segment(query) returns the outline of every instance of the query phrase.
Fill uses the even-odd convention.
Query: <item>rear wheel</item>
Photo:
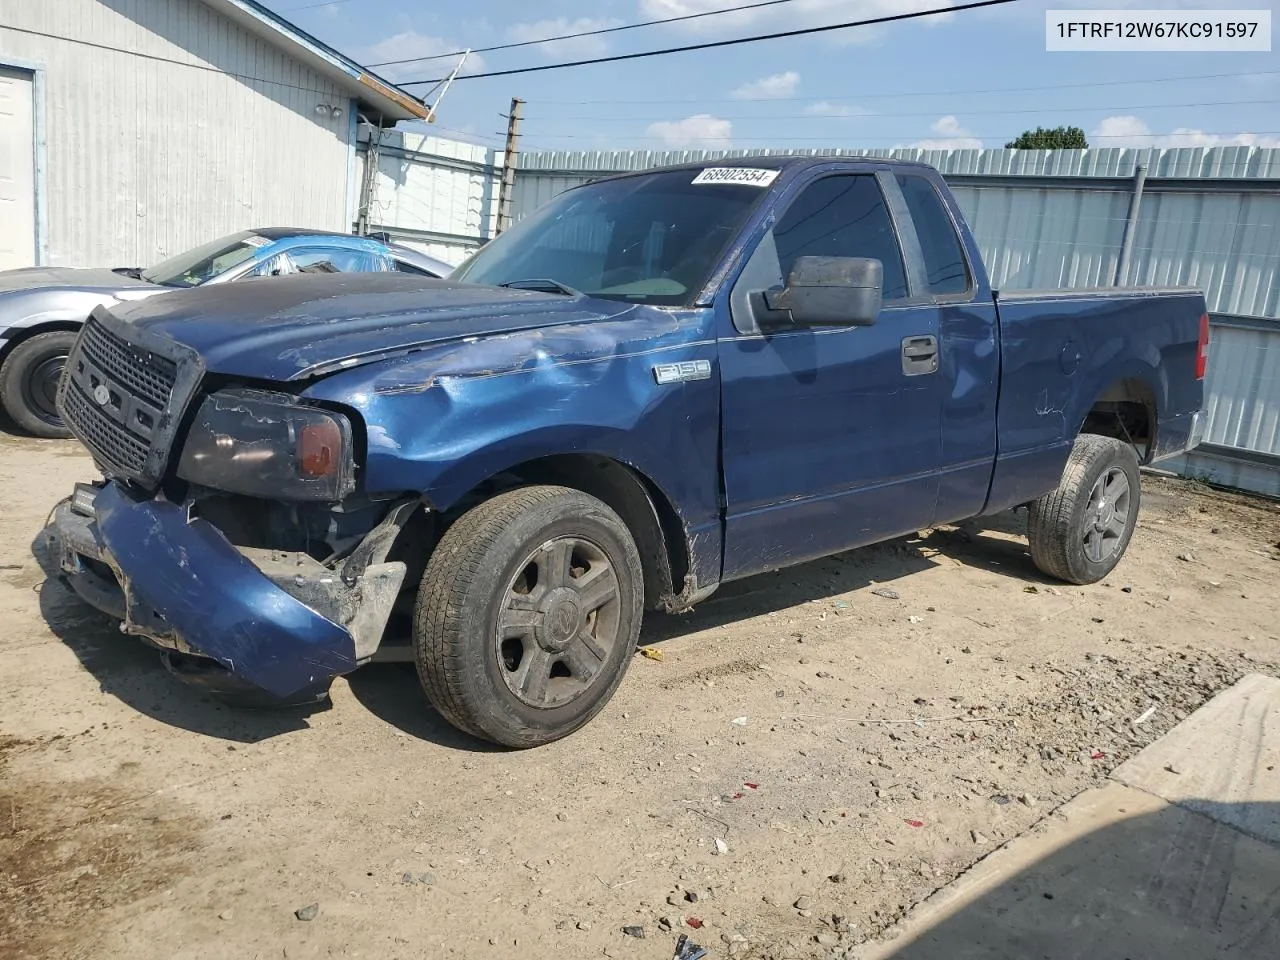
[[[562,738],[589,721],[604,707],[622,679],[635,649],[642,617],[643,577],[639,554],[625,524],[606,504],[580,491],[556,486],[532,486],[502,494],[472,509],[447,530],[428,562],[416,604],[413,641],[420,679],[434,706],[455,726],[493,742],[512,747],[530,747]]]
[[[1029,505],[1028,538],[1034,563],[1045,573],[1071,583],[1082,584],[1097,582],[1110,573],[1122,558],[1135,528],[1140,504],[1140,479],[1138,458],[1131,446],[1112,438],[1082,433],[1076,440],[1058,488]]]
[[[5,412],[18,427],[38,437],[64,439],[72,436],[57,411],[56,400],[59,382],[76,333],[72,331],[53,331],[37,335],[17,345],[10,353],[0,368],[0,402]]]

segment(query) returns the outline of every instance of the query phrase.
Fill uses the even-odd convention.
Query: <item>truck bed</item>
[[[1072,444],[1091,408],[1103,398],[1139,402],[1148,408],[1156,428],[1143,461],[1151,462],[1182,448],[1192,428],[1191,419],[1202,403],[1196,368],[1201,322],[1206,310],[1201,292],[1179,286],[1002,291],[996,295],[1002,358],[1001,392],[997,418],[997,459],[987,509],[988,513],[1022,503],[1056,486]]]

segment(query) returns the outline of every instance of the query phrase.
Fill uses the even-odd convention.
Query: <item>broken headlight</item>
[[[204,400],[187,435],[177,473],[183,479],[221,491],[271,499],[339,501],[354,489],[355,479],[351,422],[342,414],[308,405],[289,395],[248,389],[230,389],[209,394]]]

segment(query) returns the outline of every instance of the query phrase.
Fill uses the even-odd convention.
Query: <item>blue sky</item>
[[[1198,146],[1239,144],[1280,147],[1280,43],[1272,53],[1046,53],[1044,11],[1050,8],[1253,8],[1277,10],[1278,0],[1053,0],[1020,0],[1010,5],[894,24],[633,61],[506,77],[459,79],[442,102],[437,127],[442,136],[462,132],[496,147],[511,96],[526,100],[523,148],[576,150],[690,147],[998,147],[1027,127],[1069,124],[1085,128],[1092,146]],[[267,5],[363,64],[434,54],[740,5],[746,0],[560,0],[549,2],[420,0],[266,0]],[[471,57],[466,71],[504,69],[825,24],[944,5],[947,0],[790,0],[757,10]],[[396,81],[440,77],[454,61],[436,60],[374,69]]]

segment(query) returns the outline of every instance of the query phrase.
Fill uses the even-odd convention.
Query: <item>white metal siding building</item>
[[[414,130],[384,131],[371,151],[362,143],[358,161],[359,174],[363,177],[371,155],[376,158],[376,172],[370,184],[369,203],[370,232],[386,232],[397,241],[456,266],[493,234],[496,220],[502,153],[483,146],[445,139]]]
[[[382,126],[426,115],[422,104],[250,0],[0,0],[0,270],[36,264],[142,266],[224,234],[255,226],[291,226],[350,231],[357,196],[355,149],[358,116]]]

